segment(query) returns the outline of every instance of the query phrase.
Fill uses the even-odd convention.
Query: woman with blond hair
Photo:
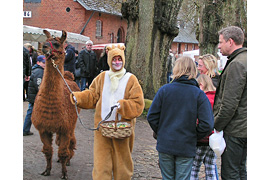
[[[159,154],[159,160],[161,172],[163,180],[170,179],[174,179],[189,180],[192,168],[193,160],[196,154],[196,147],[197,139],[200,139],[212,133],[214,121],[212,109],[208,99],[205,94],[200,88],[196,80],[197,72],[196,66],[191,58],[183,56],[176,61],[173,69],[172,82],[161,87],[156,94],[147,115],[147,119],[152,129],[157,135],[157,144],[156,148]],[[199,122],[197,125],[197,118]]]
[[[209,180],[218,180],[218,175],[216,169],[216,158],[217,158],[213,150],[210,148],[209,143],[209,137],[213,132],[212,130],[212,133],[208,136],[202,139],[197,141],[196,155],[194,159],[191,173],[191,177],[190,180],[199,180],[199,173],[202,162],[205,166],[205,171],[206,179]],[[208,98],[211,104],[212,108],[213,108],[214,101],[216,90],[216,89],[213,84],[211,79],[208,75],[204,74],[200,74],[197,80],[201,90],[203,90]]]
[[[204,55],[199,57],[198,66],[198,70],[200,74],[205,74],[209,76],[212,80],[213,83],[216,88],[218,84],[219,74],[218,68],[217,59],[214,55],[210,54],[206,54]]]

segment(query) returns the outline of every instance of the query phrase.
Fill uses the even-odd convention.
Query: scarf
[[[116,92],[114,91],[118,88],[119,82],[119,81],[125,74],[126,73],[126,69],[124,68],[123,67],[120,71],[114,72],[110,69],[108,74],[111,81],[111,92]]]

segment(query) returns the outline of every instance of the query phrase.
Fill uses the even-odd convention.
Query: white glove
[[[77,102],[77,100],[75,96],[73,94],[73,98],[74,102]]]
[[[119,110],[120,107],[120,103],[118,102],[115,104]]]

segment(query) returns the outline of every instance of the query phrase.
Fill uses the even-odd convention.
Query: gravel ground
[[[153,139],[152,135],[152,131],[144,116],[140,116],[137,120],[135,131],[135,141],[133,153],[134,169],[134,174],[131,180],[149,180],[162,179],[162,178],[158,164],[158,154],[155,148],[156,144],[156,140]],[[53,147],[54,151],[53,155],[51,175],[46,177],[39,174],[44,171],[46,166],[46,159],[41,151],[43,146],[37,130],[32,125],[31,130],[35,135],[29,136],[23,136],[23,180],[56,180],[60,179],[61,173],[61,164],[56,162],[57,160],[57,146],[53,142]],[[68,178],[72,180],[79,180],[92,179],[91,174],[93,167],[93,132],[90,131],[83,128],[83,127],[78,120],[76,128],[77,149],[73,158],[71,161],[71,166],[67,166]],[[82,110],[80,114],[81,119],[87,127],[93,127],[94,110]],[[23,122],[25,117],[28,106],[28,102],[23,102]],[[205,180],[204,167],[202,165],[200,175],[200,180]],[[220,157],[217,161],[218,171],[220,175]]]

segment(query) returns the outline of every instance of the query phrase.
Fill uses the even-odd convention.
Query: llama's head
[[[61,63],[64,63],[64,58],[65,56],[63,44],[66,39],[67,35],[66,31],[62,30],[62,34],[61,38],[57,37],[52,37],[49,31],[45,30],[43,30],[44,34],[47,36],[47,40],[46,41],[43,45],[42,51],[45,55],[47,59],[53,58],[56,62],[62,59],[63,62]]]

